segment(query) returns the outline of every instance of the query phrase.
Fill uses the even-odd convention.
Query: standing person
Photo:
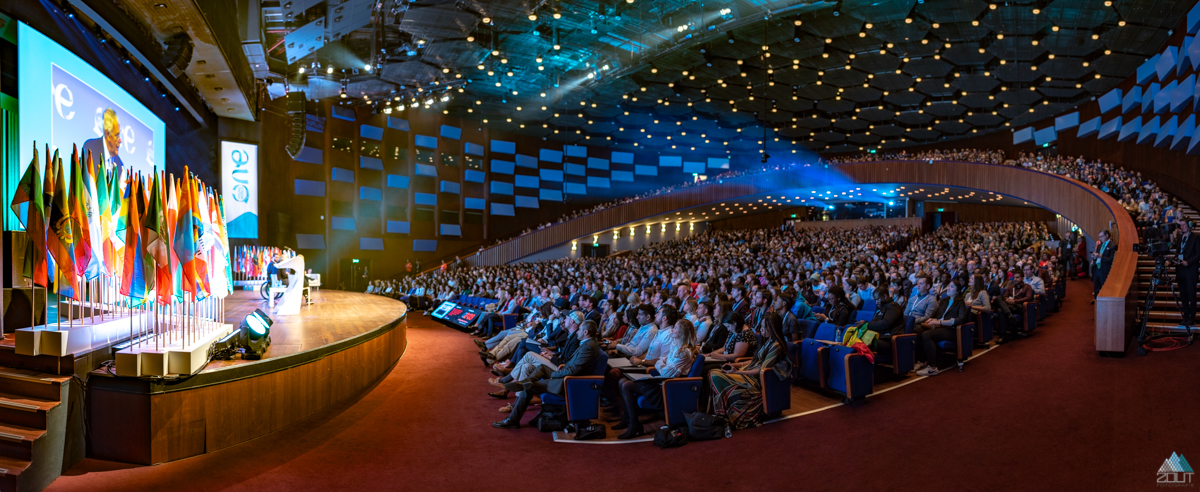
[[[421,272],[421,262],[418,258],[415,262],[414,269],[418,274]]]
[[[411,260],[412,259],[410,259],[406,261],[406,274],[411,277],[413,269],[413,264]]]
[[[1179,237],[1176,247],[1179,252],[1176,267],[1176,281],[1179,287],[1182,311],[1182,317],[1180,326],[1189,329],[1195,324],[1196,302],[1197,269],[1200,265],[1200,239],[1191,238],[1190,230],[1191,226],[1190,221],[1180,221],[1177,233]]]
[[[1111,268],[1113,260],[1115,255],[1116,245],[1111,243],[1111,235],[1108,230],[1104,230],[1099,233],[1098,238],[1100,243],[1095,252],[1092,253],[1093,263],[1092,261],[1093,295],[1093,299],[1097,296],[1104,283]],[[1095,304],[1095,298],[1091,303]]]

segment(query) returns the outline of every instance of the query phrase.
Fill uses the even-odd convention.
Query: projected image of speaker
[[[271,343],[270,334],[270,328],[273,322],[267,314],[259,308],[246,317],[235,330],[223,338],[214,343],[212,350],[212,358],[219,360],[231,360],[240,353],[244,360],[260,360]]]

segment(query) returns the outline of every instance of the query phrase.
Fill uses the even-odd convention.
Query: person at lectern
[[[1176,232],[1175,247],[1179,253],[1175,266],[1176,276],[1181,302],[1181,321],[1180,326],[1189,327],[1194,326],[1197,301],[1196,296],[1196,289],[1198,273],[1200,266],[1200,238],[1192,238],[1190,232],[1192,224],[1188,221],[1181,221]]]
[[[90,152],[93,157],[93,162],[97,164],[103,162],[106,168],[114,170],[116,175],[120,176],[123,166],[119,153],[121,143],[120,126],[116,112],[108,107],[103,113],[103,136],[85,141],[82,148],[85,154]]]

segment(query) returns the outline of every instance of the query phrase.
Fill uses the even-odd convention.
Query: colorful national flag
[[[90,223],[88,215],[88,206],[83,177],[82,165],[76,148],[73,147],[71,159],[71,183],[68,196],[68,205],[72,234],[72,252],[76,276],[84,276],[92,259]]]
[[[46,235],[42,182],[43,177],[39,175],[39,157],[38,150],[35,143],[33,159],[27,168],[16,189],[11,207],[22,223],[30,240],[26,255],[26,263],[29,267],[29,276],[35,284],[45,287],[49,286],[46,259]],[[20,210],[22,204],[25,204],[26,213],[22,214]]]
[[[66,182],[67,176],[64,175],[62,161],[57,156],[57,150],[55,157],[54,189],[48,217],[47,247],[57,266],[58,275],[57,284],[57,293],[75,298],[77,286],[73,256],[74,241]]]
[[[141,180],[135,175],[131,174],[126,189],[127,199],[126,203],[127,214],[123,269],[120,293],[126,296],[138,299],[145,299],[147,288],[145,274],[145,246],[142,235],[140,220],[144,203],[139,185]]]

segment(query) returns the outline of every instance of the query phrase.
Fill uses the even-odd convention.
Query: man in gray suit
[[[562,394],[564,390],[564,378],[568,376],[588,375],[594,373],[594,366],[600,358],[601,352],[599,345],[599,326],[594,322],[589,320],[582,323],[575,335],[579,345],[570,358],[556,370],[552,371],[546,366],[540,366],[538,371],[525,380],[508,382],[505,386],[507,391],[517,391],[517,397],[509,416],[503,420],[491,423],[493,427],[505,429],[521,427],[520,420],[534,395],[545,393]]]

